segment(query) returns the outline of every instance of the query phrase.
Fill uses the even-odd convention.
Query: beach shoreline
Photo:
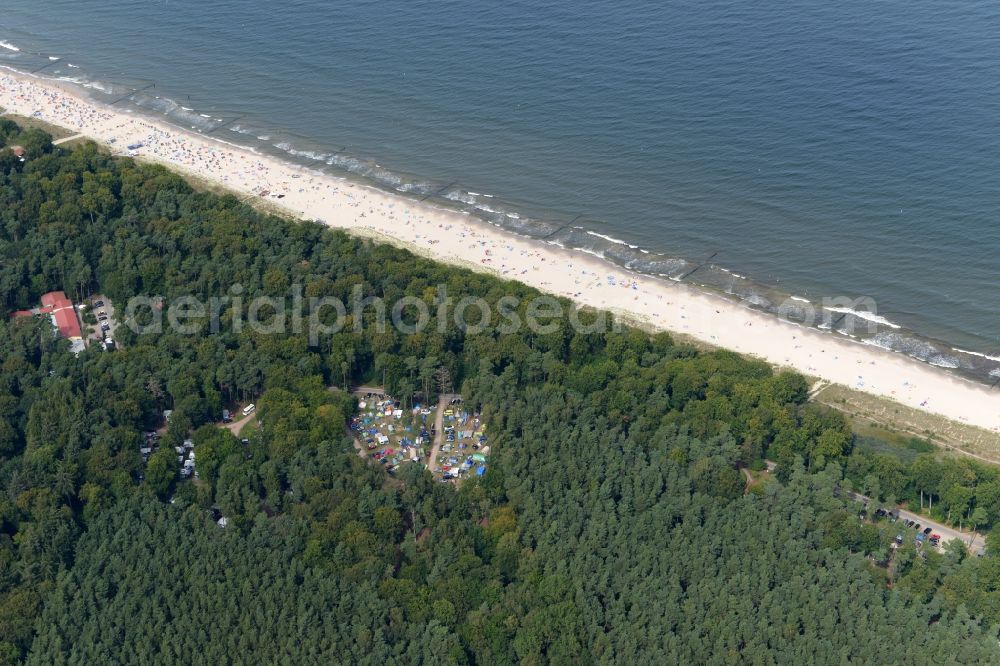
[[[222,140],[186,130],[138,113],[127,112],[86,99],[69,84],[4,69],[0,69],[0,105],[10,113],[38,118],[91,139],[117,153],[151,161],[251,199],[277,207],[297,219],[315,220],[336,228],[400,246],[437,261],[476,269],[519,282],[592,308],[618,312],[624,317],[719,348],[729,349],[836,384],[876,395],[969,425],[1000,432],[1000,391],[872,344],[787,321],[690,284],[633,272],[590,254],[521,236],[467,214],[395,194],[343,177],[328,175]]]

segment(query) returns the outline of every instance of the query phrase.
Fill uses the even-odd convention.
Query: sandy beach
[[[612,310],[659,329],[680,333],[712,345],[744,353],[837,384],[895,400],[907,406],[994,431],[1000,431],[1000,392],[900,355],[833,334],[792,324],[691,286],[632,273],[590,255],[523,238],[470,217],[313,171],[138,115],[95,104],[54,82],[0,69],[0,105],[12,113],[33,116],[90,138],[118,153],[128,153],[219,184],[247,197],[256,197],[287,210],[292,215],[398,243],[444,262],[468,264],[592,307]]]

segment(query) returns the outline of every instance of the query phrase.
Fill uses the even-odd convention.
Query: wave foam
[[[113,94],[113,88],[108,85],[104,84],[100,82],[92,81],[82,83],[83,87],[94,89],[98,90],[106,94]]]
[[[982,358],[987,360],[996,362],[1000,362],[1000,357],[992,356],[983,353],[971,351],[952,347],[953,351],[959,353]]]
[[[14,52],[20,52],[20,49],[14,45],[8,42],[4,41],[0,41],[0,47],[7,49]]]
[[[950,369],[955,369],[960,367],[958,360],[953,357],[946,356],[940,355],[942,356],[935,356],[927,359],[927,363],[935,366]]]
[[[765,308],[769,307],[771,303],[767,298],[759,294],[751,292],[743,297],[744,301],[752,305]]]
[[[845,314],[860,318],[874,323],[884,325],[894,329],[900,329],[900,326],[874,313],[866,311],[860,311],[844,307],[828,307],[827,310],[831,312]]]
[[[891,351],[901,353],[928,364],[947,369],[970,369],[973,367],[968,362],[948,353],[948,351],[929,341],[908,335],[894,332],[883,332],[871,338],[864,340],[865,343]]]
[[[605,240],[615,244],[626,246],[632,249],[638,249],[638,246],[630,244],[623,240],[619,239],[603,234],[594,231],[588,230],[585,232],[589,235],[604,239]]]
[[[445,193],[444,197],[450,200],[472,205],[478,203],[478,195],[474,193],[460,190],[452,190]]]

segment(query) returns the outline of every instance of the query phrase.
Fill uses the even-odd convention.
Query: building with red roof
[[[49,308],[54,309],[68,307],[72,307],[72,302],[68,299],[63,291],[56,291],[52,292],[48,292],[41,297],[41,301],[43,308]]]
[[[62,308],[55,311],[52,315],[56,326],[62,336],[71,340],[74,338],[82,338],[82,333],[80,324],[76,313],[72,306],[68,308]]]
[[[47,312],[51,314],[55,326],[62,336],[72,341],[76,339],[82,340],[82,333],[80,323],[75,308],[62,290],[44,294],[41,298],[42,306],[42,312]]]
[[[41,298],[42,307],[31,310],[23,310],[14,312],[11,316],[15,318],[46,314],[50,315],[54,326],[61,336],[70,340],[73,351],[77,353],[84,348],[85,344],[79,319],[75,308],[63,291],[55,291],[44,294]]]

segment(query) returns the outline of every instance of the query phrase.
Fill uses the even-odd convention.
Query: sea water
[[[542,241],[580,248],[635,270],[701,283],[759,308],[789,312],[834,297],[873,299],[878,314],[826,320],[833,329],[878,320],[865,341],[988,380],[998,376],[1000,231],[1000,4],[983,0],[955,3],[914,0],[906,3],[806,0],[791,4],[704,0],[661,3],[636,0],[475,1],[383,0],[379,2],[128,0],[112,3],[6,0],[0,10],[0,64],[84,83],[97,99],[163,116],[176,124],[463,210]]]

